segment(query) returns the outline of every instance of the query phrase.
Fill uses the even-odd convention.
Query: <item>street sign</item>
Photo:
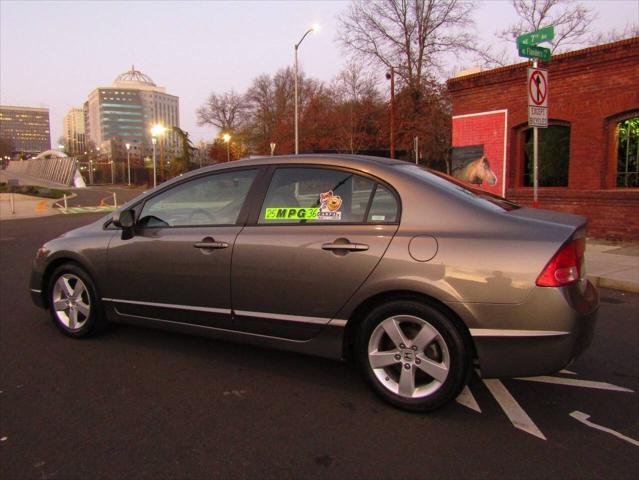
[[[554,39],[555,32],[553,26],[548,26],[536,31],[524,34],[517,37],[517,45],[519,49],[524,46],[529,46],[536,45],[542,42],[548,42]]]
[[[548,48],[536,46],[518,46],[518,52],[520,57],[542,59],[540,60],[549,61],[551,58],[551,50]]]
[[[531,127],[537,127],[546,128],[548,124],[548,73],[546,69],[532,68],[528,68],[527,82],[528,102],[528,125]]]

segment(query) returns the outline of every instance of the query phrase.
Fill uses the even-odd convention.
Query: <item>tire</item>
[[[426,304],[410,300],[400,300],[384,304],[371,311],[361,324],[356,346],[358,360],[368,382],[381,398],[399,408],[415,412],[424,412],[436,409],[457,397],[467,382],[470,374],[471,356],[463,336],[452,320],[440,311]]]
[[[101,302],[94,283],[89,275],[77,265],[68,263],[60,266],[52,274],[47,290],[47,298],[51,319],[58,329],[67,336],[78,338],[88,337],[104,330],[106,323]]]

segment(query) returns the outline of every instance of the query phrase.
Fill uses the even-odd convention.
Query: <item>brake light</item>
[[[558,287],[571,284],[576,282],[581,278],[584,271],[585,238],[577,238],[567,243],[557,252],[546,266],[537,279],[536,285],[546,287]]]

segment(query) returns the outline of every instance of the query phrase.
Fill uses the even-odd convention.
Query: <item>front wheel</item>
[[[89,336],[103,329],[105,322],[100,302],[93,282],[87,273],[79,267],[73,264],[66,264],[57,268],[51,278],[48,289],[50,313],[53,323],[65,334],[76,338]]]
[[[414,301],[394,301],[375,308],[362,323],[358,343],[358,357],[367,379],[375,391],[386,401],[400,408],[412,411],[429,411],[439,407],[456,397],[467,382],[470,368],[470,356],[463,337],[453,322],[440,311],[428,305]]]

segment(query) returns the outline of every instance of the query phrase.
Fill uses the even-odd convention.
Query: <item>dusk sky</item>
[[[72,2],[16,1],[0,0],[0,104],[50,108],[52,146],[62,134],[62,118],[70,107],[80,107],[94,88],[111,84],[115,78],[133,65],[171,93],[180,97],[180,124],[196,141],[213,139],[215,128],[198,126],[195,111],[212,92],[220,93],[232,89],[242,93],[257,75],[272,73],[293,63],[293,47],[307,28],[316,23],[321,24],[321,31],[306,38],[300,49],[300,65],[308,75],[329,82],[342,68],[346,60],[336,42],[337,15],[344,12],[349,5],[348,1],[227,1],[212,2],[160,1],[80,1]],[[639,22],[639,0],[592,0],[583,2],[599,14],[592,31],[606,31]],[[483,1],[475,17],[479,37],[485,42],[495,42],[494,32],[515,21],[514,11],[507,0]],[[462,66],[450,64],[450,70]]]

